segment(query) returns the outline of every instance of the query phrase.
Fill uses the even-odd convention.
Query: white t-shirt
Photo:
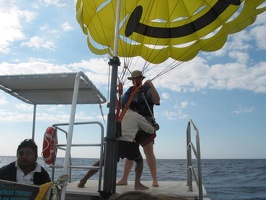
[[[141,129],[148,133],[153,134],[154,132],[154,127],[150,124],[148,122],[144,117],[136,112],[135,112],[130,109],[128,109],[125,115],[122,120],[121,124],[121,128],[122,136],[118,139],[121,140],[131,142],[133,142],[137,133],[139,129]]]
[[[24,173],[20,168],[17,163],[17,162],[16,160],[15,166],[17,167],[17,171],[16,178],[17,182],[27,184],[32,184],[30,185],[34,184],[33,177],[34,172],[41,172],[41,167],[37,162],[36,164],[36,168],[31,172],[26,175]]]

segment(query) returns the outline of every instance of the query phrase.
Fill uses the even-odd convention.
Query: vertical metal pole
[[[67,142],[66,147],[64,164],[63,173],[63,175],[67,175],[68,173],[70,160],[70,156],[72,140],[74,124],[75,118],[76,108],[78,96],[80,81],[81,72],[77,73],[75,82],[73,96],[71,109],[71,113],[69,123],[67,138]],[[65,200],[66,190],[66,186],[63,186],[62,189],[61,196],[61,200]]]
[[[197,128],[191,119],[190,121],[192,124],[194,128],[196,139],[197,150],[196,151],[196,155],[198,166],[198,180],[199,196],[199,200],[203,200],[203,192],[202,179],[201,160],[200,143],[199,132]]]
[[[114,57],[117,57],[118,55],[118,47],[119,31],[120,15],[121,0],[118,0],[117,3],[116,22],[115,34],[114,43]]]
[[[33,120],[32,133],[32,139],[35,140],[35,133],[36,119],[36,104],[34,104],[33,115]]]
[[[111,58],[109,63],[112,67],[111,79],[110,100],[108,119],[107,126],[107,137],[105,138],[105,142],[106,148],[105,146],[104,165],[103,195],[108,196],[116,192],[116,184],[117,162],[117,152],[116,129],[116,117],[115,112],[116,104],[117,82],[118,65],[120,67],[120,62],[117,55],[118,50],[119,28],[120,16],[120,12],[121,0],[118,0],[117,3],[116,22],[114,48],[114,56],[112,60]]]
[[[203,196],[202,181],[202,176],[201,161],[200,143],[200,141],[198,129],[196,129],[195,132],[196,136],[197,152],[198,169],[198,173],[199,187],[198,185],[199,189],[199,200],[203,200]]]
[[[111,59],[112,68],[111,89],[110,101],[108,117],[107,128],[107,135],[105,139],[104,171],[103,189],[104,195],[107,195],[112,194],[116,192],[116,183],[117,161],[117,151],[116,130],[116,117],[115,113],[116,99],[116,91],[118,64],[119,66],[119,60],[117,57],[112,60]]]
[[[193,191],[192,184],[192,163],[191,146],[191,127],[190,122],[188,122],[187,129],[187,184],[189,187],[189,191]]]

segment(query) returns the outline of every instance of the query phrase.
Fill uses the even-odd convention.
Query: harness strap
[[[156,122],[154,116],[151,110],[146,98],[144,92],[142,92],[142,96],[144,100],[149,111],[153,121],[154,121],[155,124]]]
[[[130,97],[127,102],[124,106],[118,120],[118,122],[121,122],[125,114],[129,107],[129,106],[133,99],[135,95],[139,90],[142,86],[142,85],[138,87],[137,86],[133,86],[133,88],[131,92]]]

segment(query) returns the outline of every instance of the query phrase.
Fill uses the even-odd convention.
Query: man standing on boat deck
[[[22,183],[24,184],[41,185],[51,181],[48,172],[36,162],[38,157],[37,148],[38,150],[38,148],[35,142],[31,139],[25,139],[25,140],[21,142],[17,149],[17,159],[16,161],[9,164],[0,168],[0,179],[10,181]]]
[[[147,133],[154,135],[155,131],[159,129],[159,125],[154,123],[154,127],[150,124],[148,122],[144,117],[137,113],[138,108],[138,104],[136,102],[132,101],[121,123],[121,132],[122,134],[118,141],[118,162],[120,158],[126,158],[136,163],[135,172],[135,181],[134,190],[146,190],[150,188],[145,186],[140,182],[143,166],[143,159],[141,154],[139,150],[139,144],[133,141],[134,140],[139,128],[143,129]],[[80,188],[83,188],[89,178],[99,171],[99,170],[90,169],[87,173],[80,181],[77,186]],[[94,164],[94,166],[99,166],[99,161]]]
[[[132,81],[133,86],[128,89],[123,96],[122,103],[124,107],[130,97],[134,87],[140,87],[139,91],[138,91],[134,97],[134,101],[138,102],[139,109],[138,113],[147,119],[151,124],[155,123],[154,118],[154,114],[153,109],[154,105],[160,105],[160,97],[158,93],[151,80],[146,80],[142,86],[142,82],[145,77],[143,76],[142,71],[136,70],[131,73],[131,77],[127,78]],[[156,134],[150,135],[149,133],[145,133],[145,131],[140,129],[136,136],[135,141],[141,145],[145,154],[147,163],[152,177],[152,187],[158,187],[159,185],[157,179],[156,158],[153,149],[154,139],[156,136]],[[125,159],[124,171],[121,179],[117,183],[117,185],[127,185],[128,176],[131,170],[133,165],[133,161]]]

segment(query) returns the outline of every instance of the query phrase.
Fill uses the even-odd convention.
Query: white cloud
[[[192,91],[199,90],[202,88],[206,88],[208,81],[209,66],[205,64],[205,60],[199,57],[197,57],[190,61],[182,64],[175,69],[170,72],[168,72],[167,76],[162,76],[159,81],[158,79],[159,85],[157,82],[157,85],[168,88],[174,91]]]
[[[257,18],[255,22],[252,26],[254,26],[264,24],[266,23],[265,19],[266,17],[266,12],[264,12],[260,14],[257,16]],[[259,7],[261,8],[266,7],[266,2],[265,2]]]
[[[265,79],[266,69],[266,62],[262,62],[250,67],[250,63],[246,61],[233,63],[216,64],[212,65],[207,65],[204,59],[197,57],[191,61],[182,64],[182,67],[178,67],[166,75],[157,80],[156,86],[159,87],[167,88],[173,91],[179,92],[180,91],[197,91],[207,89],[221,89],[225,90],[240,89],[246,90],[258,93],[266,93],[266,83]],[[242,54],[235,56],[239,59],[243,58]]]
[[[36,49],[43,49],[41,48],[45,49],[54,50],[55,48],[55,46],[53,42],[37,36],[32,37],[29,41],[30,42],[24,42],[20,45],[25,46]]]
[[[15,1],[0,1],[0,31],[1,35],[0,40],[0,53],[8,54],[12,49],[12,44],[17,41],[23,40],[25,37],[25,35],[23,27],[23,23],[30,23],[36,17],[36,13],[32,11],[26,10],[22,10],[17,7],[17,2]]]
[[[180,112],[179,115],[179,119],[184,119],[188,118],[188,115],[186,114],[182,114],[182,112]]]
[[[230,36],[232,40],[230,42],[228,46],[227,46],[229,51],[236,50],[240,50],[242,51],[250,49],[252,47],[249,42],[253,39],[247,30],[242,30],[242,31],[237,33]]]
[[[249,113],[253,111],[255,109],[253,108],[249,108],[239,107],[239,108],[233,111],[233,113],[238,114],[245,113]]]
[[[233,51],[229,53],[229,57],[233,58],[239,63],[245,64],[246,63],[249,61],[249,54],[244,52],[238,51]]]
[[[249,67],[246,66],[233,63],[225,65],[218,65],[212,66],[211,71],[212,77],[213,75],[213,80],[211,86],[210,85],[211,88],[222,89],[242,89],[251,91],[259,93],[265,93],[266,91],[266,84],[265,80],[266,68],[266,62],[262,62],[255,66]]]
[[[64,31],[74,30],[73,29],[73,27],[67,22],[66,22],[62,24],[61,27]]]
[[[266,25],[264,24],[263,26],[259,26],[255,27],[251,30],[251,34],[254,38],[256,42],[256,44],[260,50],[261,49],[266,50],[266,42],[265,37],[266,29]]]
[[[61,66],[41,61],[32,61],[30,62],[20,63],[16,64],[10,63],[3,62],[5,63],[0,63],[0,74],[27,74],[44,73],[68,72],[70,71],[67,67],[63,65]]]
[[[45,60],[39,59],[32,59],[30,57],[28,62],[14,63],[10,63],[4,62],[0,63],[0,74],[4,75],[5,74],[11,75],[12,74],[24,74],[47,73],[52,73],[73,72],[82,71],[88,76],[91,81],[95,84],[106,86],[108,85],[107,79],[108,75],[108,69],[106,65],[107,64],[102,61],[102,59],[93,59],[88,62],[89,61],[82,61],[79,63],[74,63],[59,65],[51,63]]]
[[[160,77],[160,79],[157,79],[155,84],[157,88],[166,88],[176,92],[183,91],[198,91],[210,88],[211,89],[225,89],[223,90],[241,89],[251,91],[258,93],[266,93],[266,62],[261,62],[254,66],[248,66],[238,63],[217,64],[210,66],[206,65],[204,59],[198,57],[191,61],[183,64],[184,66],[177,69],[173,70],[165,76]],[[105,62],[101,59],[92,59],[88,61],[82,61],[79,63],[72,63],[65,65],[57,65],[44,60],[32,59],[27,62],[17,64],[4,62],[0,64],[0,74],[18,74],[41,73],[61,72],[72,71],[83,71],[94,83],[107,86],[108,68]],[[161,93],[162,99],[169,99],[170,95],[167,93]]]
[[[202,54],[205,56],[213,59],[214,56],[218,56],[220,57],[228,55],[230,56],[230,58],[234,59],[238,62],[242,63],[246,63],[247,62],[249,57],[248,52],[249,51],[254,51],[254,47],[260,50],[265,50],[266,48],[265,32],[266,32],[266,22],[265,20],[266,16],[266,12],[263,13],[259,15],[258,15],[257,19],[254,24],[253,24],[245,29],[237,33],[230,35],[229,36],[224,46],[219,50],[211,53],[206,52]]]
[[[49,26],[46,24],[45,24],[41,26],[40,29],[41,31],[45,31],[49,30]]]
[[[87,61],[82,60],[81,62],[77,63],[73,63],[69,64],[69,68],[70,66],[73,71],[83,71],[89,78],[92,82],[102,85],[106,85],[105,86],[108,84],[107,79],[108,81],[109,69],[108,64],[102,59],[96,58],[94,58]]]
[[[175,120],[177,117],[177,113],[175,112],[164,111],[162,114],[163,116],[169,120]]]
[[[170,120],[174,120],[178,118],[181,119],[183,119],[188,118],[188,114],[184,114],[183,111],[188,105],[194,105],[194,103],[193,102],[183,101],[179,103],[176,103],[175,107],[174,105],[174,109],[177,111],[165,111],[163,112],[163,116]]]
[[[4,105],[8,103],[8,102],[5,96],[1,95],[0,96],[0,105]]]
[[[33,106],[31,105],[27,105],[17,104],[16,107],[16,111],[12,112],[7,111],[3,109],[1,109],[0,115],[0,119],[1,121],[22,122],[32,122],[33,112],[32,114]],[[36,114],[36,121],[45,122],[65,122],[69,121],[69,113],[65,112],[58,111],[58,109],[54,109],[51,113],[51,110],[47,109],[46,111],[38,112]],[[83,112],[77,112],[75,117],[78,122],[78,120],[83,121],[91,121],[97,119],[101,120],[102,116],[95,113],[90,113],[89,115]]]
[[[170,94],[168,93],[162,93],[160,96],[165,100],[169,100],[170,98]]]
[[[183,101],[182,103],[181,101],[181,106],[182,108],[186,108],[188,105],[189,104],[188,101]]]
[[[32,111],[33,110],[33,106],[28,104],[24,104],[20,103],[22,104],[17,104],[15,105],[16,109],[23,111]]]
[[[41,0],[39,1],[43,1],[44,4],[48,6],[51,5],[57,6],[58,7],[62,7],[66,5],[65,3],[61,3],[61,0]]]
[[[11,122],[9,121],[23,122],[21,121],[26,122],[31,122],[32,120],[32,113],[28,113],[14,112],[10,112],[2,110],[0,114],[0,120],[3,121],[8,121]]]
[[[177,104],[173,107],[176,109],[180,111],[181,113],[181,111],[179,110],[184,109],[186,108],[190,105],[194,106],[194,102],[184,101],[183,101],[179,103],[175,103]],[[179,114],[181,114],[180,112]]]

